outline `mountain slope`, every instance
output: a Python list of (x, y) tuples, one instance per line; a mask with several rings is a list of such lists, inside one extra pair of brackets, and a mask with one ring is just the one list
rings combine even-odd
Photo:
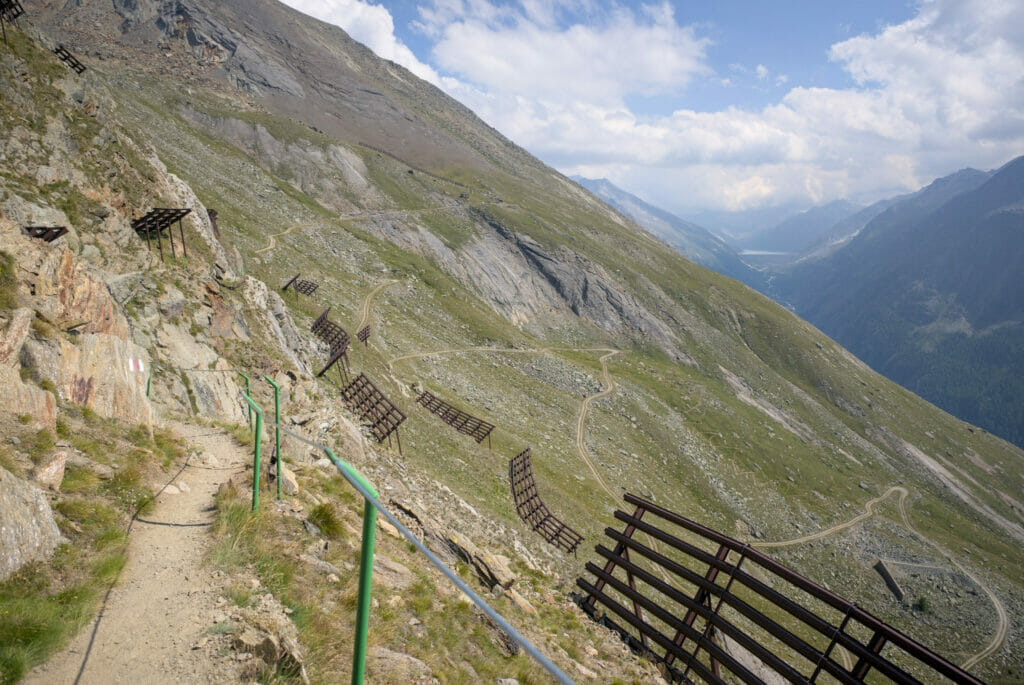
[(742, 243), (744, 249), (797, 253), (801, 253), (823, 236), (827, 234), (833, 226), (857, 213), (862, 207), (845, 200), (837, 200), (826, 204), (814, 207), (789, 217), (769, 229), (758, 233)]
[[(305, 399), (286, 405), (288, 415), (316, 414), (305, 423), (402, 503), (413, 502), (454, 528), (473, 521), (479, 535), (514, 559), (532, 593), (559, 597), (558, 578), (579, 573), (582, 561), (554, 552), (517, 519), (508, 491), (507, 458), (530, 446), (543, 499), (586, 538), (581, 556), (599, 540), (617, 501), (600, 486), (640, 492), (686, 515), (757, 543), (794, 541), (777, 555), (959, 662), (990, 648), (998, 654), (975, 667), (984, 676), (1005, 676), (1024, 664), (1020, 642), (999, 640), (1000, 625), (987, 594), (946, 559), (948, 549), (985, 582), (1016, 622), (1022, 611), (1021, 450), (964, 424), (876, 374), (807, 323), (741, 284), (694, 264), (488, 128), (464, 108), (400, 67), (379, 60), (337, 30), (264, 0), (180, 1), (28, 5), (37, 24), (89, 60), (88, 80), (63, 85), (72, 94), (85, 89), (168, 170), (196, 193), (196, 207), (216, 208), (223, 240), (241, 256), (236, 268), (274, 285), (301, 273), (321, 283), (314, 299), (288, 294), (277, 311), (268, 295), (240, 290), (251, 303), (253, 340), (222, 340), (223, 359), (237, 368), (288, 369)], [(352, 348), (352, 362), (410, 417), (402, 426), (402, 456), (379, 448), (366, 454), (344, 431), (336, 380), (315, 380), (268, 332), (293, 316), (298, 329), (281, 328), (279, 339), (297, 339), (315, 367), (326, 351), (309, 341), (308, 324), (326, 307), (350, 331), (369, 314), (372, 342)], [(492, 451), (460, 436), (415, 404), (414, 388), (424, 388), (496, 424)], [(893, 602), (871, 567), (879, 556), (939, 567), (943, 591), (929, 574), (904, 580), (912, 593), (936, 607), (929, 616)], [(551, 602), (534, 618), (521, 616), (566, 664), (583, 620), (566, 602)], [(899, 510), (882, 506), (869, 522), (857, 516), (896, 482), (908, 490), (908, 513), (921, 536), (907, 529)], [(447, 678), (456, 667), (428, 639), (401, 643)], [(115, 209), (121, 219), (160, 200), (141, 173), (133, 195)], [(142, 340), (158, 360), (171, 355), (178, 340), (154, 334)], [(188, 413), (188, 388), (169, 374), (166, 400)], [(111, 273), (124, 271), (112, 247), (93, 257)], [(32, 175), (5, 183), (5, 192), (21, 198), (32, 184)], [(339, 594), (328, 587), (302, 614), (315, 615)], [(313, 654), (314, 668), (334, 675), (330, 650)], [(598, 670), (615, 661), (604, 653), (581, 658)], [(217, 308), (204, 321), (233, 331)], [(808, 530), (837, 532), (805, 546)], [(204, 324), (172, 329), (199, 339)], [(140, 321), (161, 316), (156, 306), (136, 313)], [(372, 620), (390, 621), (385, 601)], [(145, 249), (129, 235), (126, 250)]]
[(728, 244), (702, 227), (682, 219), (666, 211), (651, 205), (616, 186), (606, 179), (591, 179), (575, 176), (572, 179), (651, 232), (657, 237), (678, 250), (689, 259), (707, 268), (740, 281), (756, 289), (764, 289), (764, 279), (760, 273), (746, 265)]
[(850, 243), (826, 259), (801, 265), (789, 275), (775, 280), (782, 298), (876, 369), (951, 412), (1019, 444), (1024, 444), (1024, 420), (1018, 409), (1024, 401), (1024, 355), (1024, 291), (1017, 273), (1024, 251), (1024, 158), (1019, 158), (992, 174), (966, 170), (938, 181), (886, 210), (870, 223)]

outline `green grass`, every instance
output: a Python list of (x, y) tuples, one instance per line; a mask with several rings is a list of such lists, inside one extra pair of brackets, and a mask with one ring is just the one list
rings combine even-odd
[(329, 503), (322, 503), (313, 508), (309, 513), (308, 520), (319, 528), (324, 535), (329, 538), (336, 539), (342, 536), (344, 530), (333, 505)]
[[(183, 448), (166, 433), (157, 432), (157, 440), (150, 439), (148, 429), (101, 417), (83, 407), (62, 406), (56, 433), (97, 462), (118, 465), (113, 478), (104, 482), (88, 470), (68, 465), (54, 509), (62, 533), (70, 541), (58, 547), (51, 559), (27, 565), (0, 584), (0, 684), (15, 683), (31, 668), (62, 647), (97, 611), (100, 598), (127, 562), (127, 526), (130, 515), (146, 505), (151, 495), (144, 483), (168, 456), (180, 461)], [(55, 446), (53, 434), (46, 430), (21, 436), (22, 446), (33, 461), (46, 456)]]
[(5, 312), (9, 312), (18, 306), (17, 279), (17, 266), (13, 257), (6, 252), (0, 251), (0, 313)]

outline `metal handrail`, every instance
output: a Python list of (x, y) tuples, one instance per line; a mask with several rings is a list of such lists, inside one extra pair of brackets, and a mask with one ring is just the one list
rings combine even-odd
[[(352, 679), (353, 685), (361, 685), (365, 676), (365, 663), (371, 595), (372, 574), (377, 511), (381, 514), (443, 574), (451, 581), (486, 615), (504, 631), (561, 684), (572, 685), (573, 681), (489, 605), (450, 569), (392, 514), (380, 503), (378, 493), (366, 479), (350, 465), (337, 457), (329, 447), (310, 440), (292, 431), (276, 420), (272, 423), (279, 430), (299, 441), (323, 451), (342, 475), (364, 499), (363, 525)], [(261, 427), (264, 418), (261, 410), (250, 398), (242, 394), (257, 412), (257, 422)], [(258, 471), (254, 476), (254, 487), (258, 489)]]

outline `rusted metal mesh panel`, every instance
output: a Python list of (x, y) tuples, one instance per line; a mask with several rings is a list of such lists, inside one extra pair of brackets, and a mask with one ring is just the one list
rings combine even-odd
[[(406, 416), (386, 398), (364, 374), (360, 373), (341, 392), (343, 400), (359, 415), (360, 419), (370, 424), (370, 430), (379, 443), (388, 438), (390, 445), (390, 435), (397, 432), (399, 426), (405, 420)], [(399, 450), (401, 450), (401, 445), (399, 440)]]
[(26, 226), (22, 228), (26, 234), (33, 238), (41, 239), (47, 242), (52, 242), (58, 238), (68, 233), (68, 229), (63, 226)]
[(980, 684), (979, 680), (860, 608), (746, 545), (629, 493), (624, 500), (635, 508), (632, 514), (617, 510), (614, 516), (626, 526), (621, 532), (608, 527), (605, 532), (615, 545), (594, 547), (604, 564), (586, 563), (588, 576), (576, 580), (583, 593), (575, 598), (587, 615), (613, 629), (637, 652), (646, 653), (672, 682), (759, 683), (777, 676), (791, 682), (863, 683), (870, 673), (871, 682), (919, 683), (944, 682)]
[(439, 417), (446, 423), (460, 432), (470, 436), (478, 443), (489, 437), (494, 425), (461, 411), (426, 390), (417, 397), (417, 402)]
[(530, 449), (528, 448), (511, 459), (509, 463), (509, 474), (511, 489), (517, 512), (523, 521), (550, 543), (574, 555), (583, 537), (552, 514), (541, 499), (537, 490), (532, 468)]
[(370, 326), (366, 325), (357, 332), (357, 339), (365, 345), (367, 344), (368, 339), (370, 335)]
[(305, 295), (310, 296), (318, 289), (319, 285), (316, 281), (301, 279), (298, 273), (281, 288), (283, 292), (293, 285), (295, 290)]
[(315, 319), (310, 329), (319, 338), (328, 344), (331, 353), (327, 362), (317, 375), (319, 377), (324, 375), (336, 362), (341, 361), (342, 365), (339, 369), (339, 373), (347, 377), (348, 362), (347, 357), (347, 352), (350, 343), (350, 339), (346, 331), (339, 325), (329, 320), (328, 315), (331, 307), (328, 307)]
[[(145, 236), (148, 249), (151, 249), (151, 239), (155, 235), (160, 252), (163, 261), (162, 236), (163, 232), (167, 229), (176, 221), (178, 222), (181, 245), (183, 255), (187, 257), (187, 250), (181, 219), (192, 211), (188, 208), (154, 208), (142, 217), (132, 221), (132, 228), (141, 236)], [(173, 230), (167, 230), (167, 236), (170, 241), (172, 257), (174, 256), (174, 235)]]
[(318, 289), (319, 285), (317, 282), (310, 280), (300, 279), (295, 282), (295, 290), (305, 295), (310, 296)]
[(138, 234), (156, 234), (165, 230), (175, 222), (178, 221), (191, 212), (191, 208), (153, 208), (142, 217), (132, 221), (132, 227)]
[(0, 0), (0, 14), (6, 21), (13, 21), (24, 14), (25, 10), (18, 0)]
[(72, 69), (79, 75), (83, 73), (86, 69), (85, 65), (83, 64), (68, 51), (63, 45), (60, 45), (54, 49), (54, 53)]

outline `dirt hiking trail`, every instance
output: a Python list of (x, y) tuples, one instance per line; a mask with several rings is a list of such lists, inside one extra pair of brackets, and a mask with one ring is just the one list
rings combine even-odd
[[(126, 563), (98, 618), (86, 625), (65, 650), (31, 672), (23, 682), (28, 685), (134, 683), (207, 683), (237, 681), (239, 664), (213, 652), (213, 645), (200, 647), (216, 612), (221, 588), (213, 570), (205, 565), (211, 542), (209, 528), (214, 518), (214, 496), (220, 484), (234, 476), (235, 483), (242, 481), (248, 454), (227, 435), (213, 428), (172, 423), (168, 427), (200, 451), (198, 456), (191, 456), (172, 484), (159, 495), (154, 510), (137, 518), (130, 531)], [(159, 490), (171, 475), (154, 484)]]

